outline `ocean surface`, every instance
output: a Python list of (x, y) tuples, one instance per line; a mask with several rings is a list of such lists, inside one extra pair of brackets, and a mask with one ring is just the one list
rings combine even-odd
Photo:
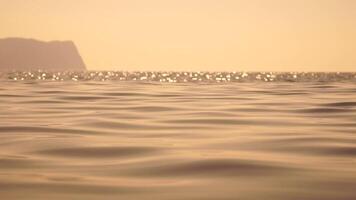
[(13, 200), (136, 200), (150, 199), (164, 200), (356, 200), (356, 73), (311, 73), (175, 72), (63, 72), (59, 73), (37, 71), (5, 73), (0, 74), (0, 199)]

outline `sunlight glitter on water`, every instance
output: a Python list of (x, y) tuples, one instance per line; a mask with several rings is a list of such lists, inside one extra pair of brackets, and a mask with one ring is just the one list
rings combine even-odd
[(341, 73), (337, 72), (333, 73), (315, 73), (307, 72), (309, 73), (286, 72), (282, 73), (272, 72), (133, 72), (111, 71), (99, 71), (77, 72), (46, 72), (39, 70), (40, 71), (22, 72), (14, 72), (1, 75), (1, 77), (16, 81), (34, 80), (57, 81), (130, 81), (153, 82), (182, 83), (197, 83), (202, 82), (215, 83), (238, 82), (249, 82), (253, 81), (266, 82), (299, 82), (322, 81), (356, 81), (356, 73)]

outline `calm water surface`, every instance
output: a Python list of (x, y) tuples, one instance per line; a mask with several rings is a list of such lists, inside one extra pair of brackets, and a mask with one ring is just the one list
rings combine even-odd
[(22, 78), (17, 74), (1, 78), (0, 95), (0, 199), (33, 200), (51, 199), (88, 200), (94, 199), (117, 200), (159, 199), (166, 200), (234, 200), (238, 199), (245, 200), (351, 200), (356, 198), (356, 80), (350, 79), (339, 81), (312, 80), (295, 82), (285, 81), (267, 82), (259, 81), (231, 82), (209, 81), (177, 83), (170, 83), (131, 81), (100, 81), (96, 80), (78, 81), (65, 80), (61, 81), (33, 80), (14, 81)]

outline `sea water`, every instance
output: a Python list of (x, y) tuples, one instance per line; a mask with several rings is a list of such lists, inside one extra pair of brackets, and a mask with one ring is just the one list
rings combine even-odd
[(174, 200), (216, 200), (261, 200), (347, 200), (356, 199), (356, 73), (288, 73), (204, 72), (53, 72), (35, 71), (4, 73), (0, 74), (0, 199), (39, 200), (80, 199), (131, 200), (151, 199)]

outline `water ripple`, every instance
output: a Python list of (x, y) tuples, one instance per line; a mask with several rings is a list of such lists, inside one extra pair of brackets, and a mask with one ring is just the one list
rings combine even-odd
[(53, 72), (13, 72), (0, 75), (0, 198), (5, 199), (54, 199), (106, 199), (110, 200), (133, 199), (160, 199), (164, 200), (197, 199), (259, 199), (274, 200), (355, 199), (356, 175), (356, 89), (355, 73), (337, 73), (203, 72)]

